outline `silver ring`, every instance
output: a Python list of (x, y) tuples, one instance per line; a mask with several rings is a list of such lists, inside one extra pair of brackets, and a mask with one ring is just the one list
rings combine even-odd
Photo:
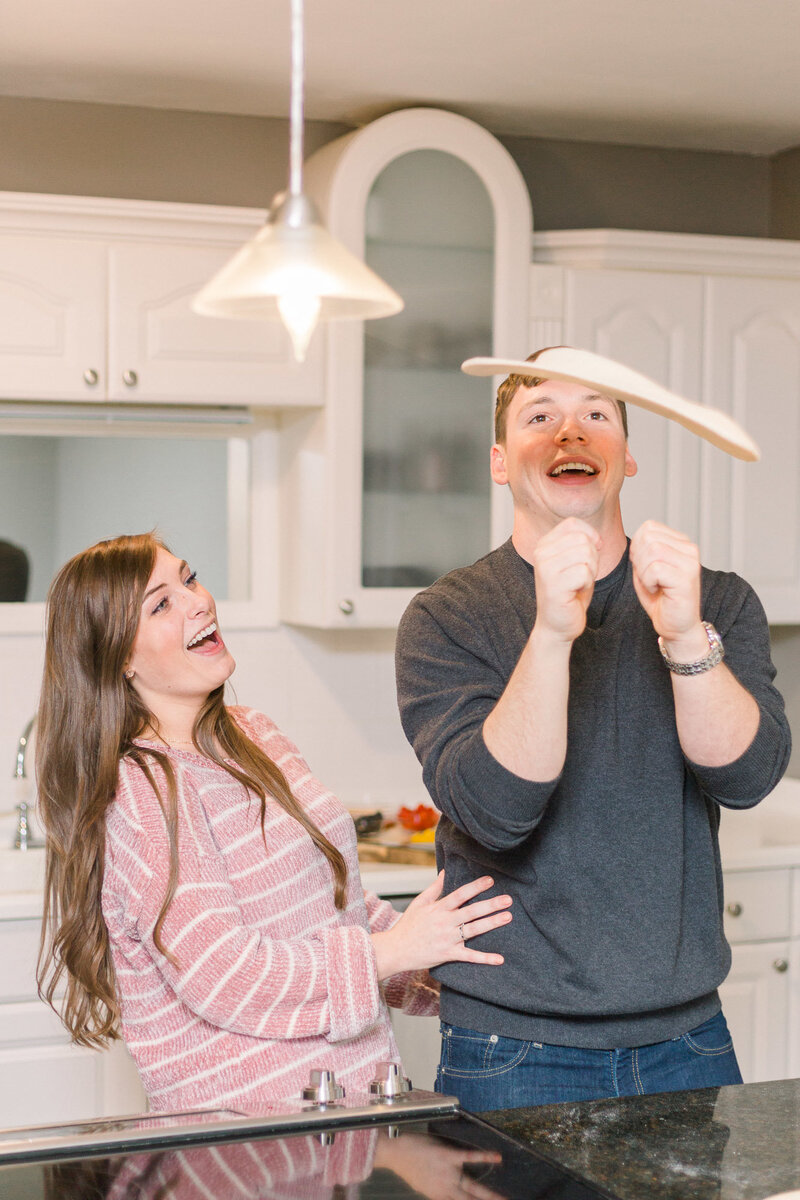
[(460, 923), (458, 928), (462, 942), (465, 941), (464, 924)]

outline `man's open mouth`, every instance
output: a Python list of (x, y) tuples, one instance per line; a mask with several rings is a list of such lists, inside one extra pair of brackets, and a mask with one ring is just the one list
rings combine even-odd
[(566, 461), (558, 464), (548, 472), (550, 478), (558, 478), (565, 475), (574, 476), (593, 476), (597, 474), (596, 469), (587, 463), (576, 461)]

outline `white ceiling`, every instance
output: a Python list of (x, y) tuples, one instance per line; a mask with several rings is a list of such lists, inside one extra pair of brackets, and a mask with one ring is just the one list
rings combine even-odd
[[(469, 116), (497, 133), (768, 154), (800, 144), (800, 5), (797, 0), (306, 0), (307, 71), (306, 116), (356, 124), (408, 104), (438, 105)], [(256, 115), (288, 115), (289, 0), (7, 0), (0, 25), (0, 94)]]

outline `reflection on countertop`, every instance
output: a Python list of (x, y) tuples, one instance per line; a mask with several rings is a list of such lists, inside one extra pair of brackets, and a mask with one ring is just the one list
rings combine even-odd
[(800, 1080), (782, 1081), (502, 1111), (482, 1114), (483, 1119), (531, 1149), (619, 1200), (761, 1200), (800, 1187)]

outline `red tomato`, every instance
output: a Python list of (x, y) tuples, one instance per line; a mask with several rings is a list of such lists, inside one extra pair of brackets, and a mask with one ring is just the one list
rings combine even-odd
[(433, 807), (421, 804), (414, 809), (410, 809), (404, 806), (399, 809), (397, 816), (399, 823), (405, 828), (415, 831), (419, 831), (434, 827), (438, 822), (438, 814)]

